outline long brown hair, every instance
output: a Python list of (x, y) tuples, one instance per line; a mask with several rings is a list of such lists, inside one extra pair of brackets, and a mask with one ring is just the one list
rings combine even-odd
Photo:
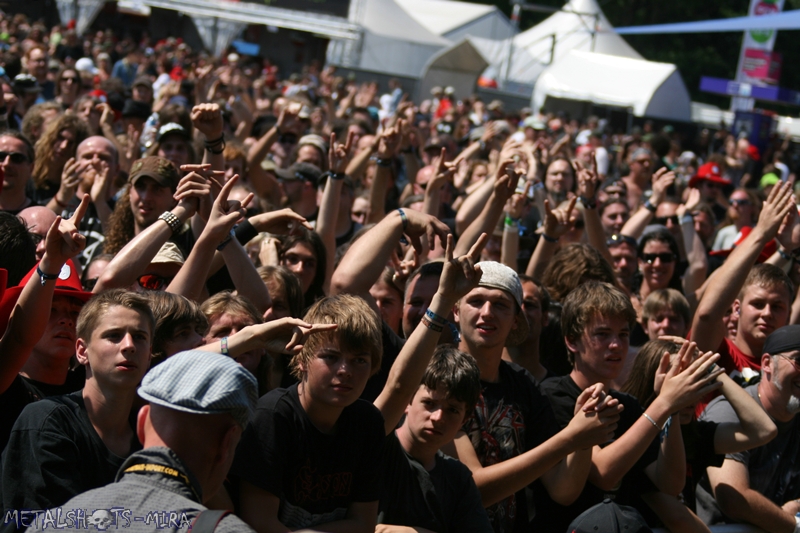
[(75, 157), (78, 145), (89, 136), (89, 130), (87, 124), (80, 118), (72, 112), (66, 112), (48, 124), (44, 132), (35, 145), (35, 158), (32, 176), (36, 187), (41, 187), (45, 185), (49, 174), (55, 162), (52, 157), (53, 147), (61, 131), (68, 130), (74, 134), (73, 146), (69, 157)]
[(635, 359), (628, 379), (620, 391), (630, 394), (636, 398), (644, 409), (655, 399), (654, 383), (656, 372), (663, 356), (667, 351), (671, 354), (677, 353), (679, 349), (678, 345), (670, 341), (657, 339), (649, 341), (643, 345)]
[(104, 253), (115, 255), (135, 236), (135, 222), (133, 213), (130, 203), (130, 187), (128, 187), (116, 203), (115, 208), (109, 219), (109, 226), (105, 236), (104, 247)]

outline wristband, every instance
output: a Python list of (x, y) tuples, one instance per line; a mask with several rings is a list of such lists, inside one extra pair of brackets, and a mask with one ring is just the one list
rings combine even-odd
[(393, 162), (393, 160), (391, 159), (377, 158), (375, 160), (378, 166), (387, 168), (392, 166)]
[(690, 214), (684, 214), (680, 219), (680, 224), (693, 224), (694, 219), (693, 218)]
[(448, 321), (443, 317), (435, 313), (429, 308), (426, 311), (425, 316), (431, 321), (437, 324), (443, 325)]
[(235, 233), (236, 226), (230, 230), (230, 231), (227, 237), (217, 246), (216, 250), (221, 252), (228, 244), (232, 241), (236, 234)]
[(644, 204), (643, 203), (644, 207), (652, 213), (655, 213), (657, 209), (657, 206), (651, 203), (650, 200), (646, 200)]
[(511, 227), (515, 228), (519, 227), (519, 219), (515, 219), (510, 217), (511, 216), (506, 215), (504, 221), (505, 228), (506, 227)]
[(668, 429), (668, 425), (670, 424), (671, 420), (671, 415), (667, 420), (664, 425), (660, 427), (654, 419), (649, 415), (645, 412), (643, 412), (642, 415), (644, 417), (657, 429), (662, 432), (664, 429)]
[(340, 173), (332, 172), (333, 171), (329, 172), (329, 176), (332, 180), (336, 180), (337, 181), (342, 180), (346, 177), (346, 173)]
[[(224, 139), (224, 135), (218, 139), (213, 141), (208, 141), (204, 142), (205, 149), (213, 154), (219, 154), (223, 153), (224, 149), (226, 148), (226, 144)], [(217, 146), (222, 146), (217, 150), (212, 149)]]
[(800, 533), (800, 513), (799, 513), (795, 515), (795, 521), (796, 523), (794, 533)]
[(782, 247), (778, 247), (777, 251), (781, 258), (782, 258), (787, 261), (791, 261), (793, 260), (793, 256), (788, 254)]
[(398, 212), (402, 222), (402, 229), (403, 235), (401, 236), (400, 241), (403, 244), (409, 244), (407, 239), (405, 237), (405, 233), (407, 229), (409, 221), (406, 214), (402, 208), (398, 208), (396, 211)]
[(40, 282), (43, 287), (47, 281), (52, 280), (57, 280), (60, 274), (47, 274), (43, 272), (37, 263), (36, 271), (40, 278)]
[(540, 181), (538, 181), (533, 184), (532, 189), (534, 191), (540, 190), (545, 188), (544, 184)]
[(588, 209), (594, 209), (597, 207), (597, 203), (595, 198), (590, 199), (583, 196), (579, 196), (579, 200), (584, 207)]
[(221, 354), (224, 355), (228, 356), (229, 355), (228, 342), (228, 336), (224, 337), (220, 340)]
[(173, 234), (177, 234), (180, 230), (182, 225), (178, 217), (169, 211), (166, 211), (157, 218), (166, 222), (172, 231)]
[(664, 425), (661, 431), (660, 436), (660, 442), (663, 442), (664, 439), (668, 437), (672, 421), (672, 415), (670, 415)]
[(442, 333), (443, 329), (443, 325), (439, 325), (434, 323), (427, 318), (427, 316), (423, 316), (421, 320), (421, 323), (425, 325), (428, 328), (436, 332)]
[(540, 235), (545, 239), (545, 241), (552, 243), (556, 243), (558, 242), (558, 238), (556, 238), (549, 236), (545, 233), (544, 232)]

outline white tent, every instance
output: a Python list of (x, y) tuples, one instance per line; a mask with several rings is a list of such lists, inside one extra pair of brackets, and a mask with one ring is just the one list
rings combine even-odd
[(495, 6), (463, 2), (452, 0), (395, 0), (399, 5), (411, 16), (428, 30), (453, 42), (457, 42), (469, 36), (498, 40), (504, 40), (514, 35), (515, 31), (507, 17)]
[(534, 110), (541, 110), (549, 97), (591, 102), (595, 104), (630, 108), (635, 116), (642, 116), (687, 122), (691, 120), (691, 101), (687, 90), (675, 65), (604, 54), (573, 50), (549, 67), (539, 76), (533, 94), (532, 103)]
[(433, 86), (453, 86), (456, 95), (467, 95), (472, 93), (476, 84), (478, 76), (488, 65), (483, 57), (472, 44), (469, 39), (464, 39), (454, 47), (447, 50), (447, 53), (437, 53), (429, 61), (424, 70), (424, 74), (420, 82), (417, 94), (419, 98), (427, 98)]
[[(595, 0), (570, 0), (560, 11), (553, 14), (537, 25), (519, 34), (512, 39), (496, 40), (474, 36), (468, 37), (471, 43), (491, 66), (490, 75), (499, 79), (505, 91), (529, 95), (539, 75), (552, 63), (567, 55), (572, 49), (617, 56), (641, 59), (640, 55), (621, 37), (617, 35)], [(454, 44), (453, 49), (460, 45)]]
[(420, 76), (424, 66), (430, 57), (438, 51), (450, 45), (450, 41), (430, 31), (418, 22), (393, 0), (351, 0), (348, 20), (362, 27), (360, 43), (350, 43), (342, 41), (331, 41), (329, 45), (327, 61), (334, 65), (389, 74), (416, 78)]

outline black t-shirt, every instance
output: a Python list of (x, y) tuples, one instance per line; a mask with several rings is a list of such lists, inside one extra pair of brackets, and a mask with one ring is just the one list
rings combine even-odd
[(396, 435), (393, 431), (384, 442), (383, 474), (380, 507), (378, 518), (379, 523), (423, 528), (440, 533), (491, 533), (492, 529), (482, 505), (479, 493), (469, 469), (458, 461), (438, 451), (434, 468), (430, 471), (425, 471), (424, 467), (403, 449)]
[(82, 389), (85, 381), (85, 371), (82, 366), (74, 371), (69, 371), (64, 385), (51, 385), (17, 375), (7, 390), (0, 395), (0, 439), (0, 454), (6, 446), (13, 426), (19, 416), (27, 405), (47, 397), (63, 395)]
[(308, 527), (345, 518), (349, 505), (355, 502), (373, 502), (379, 500), (379, 479), (382, 444), (385, 437), (384, 422), (380, 412), (370, 403), (359, 400), (343, 410), (332, 434), (325, 434), (316, 428), (301, 405), (296, 386), (286, 389), (276, 389), (261, 397), (238, 446), (231, 471), (232, 475), (272, 494), (280, 499), (279, 520), (287, 527), (294, 529)]
[[(14, 425), (8, 444), (2, 455), (2, 500), (4, 510), (15, 509), (45, 509), (59, 506), (78, 494), (113, 482), (117, 473), (125, 458), (116, 455), (109, 450), (95, 430), (87, 414), (81, 390), (67, 395), (44, 399), (26, 406)], [(130, 453), (137, 451), (142, 447), (133, 431)]]
[[(659, 450), (658, 440), (654, 439), (643, 455), (630, 471), (624, 476), (620, 485), (613, 491), (607, 492), (587, 481), (582, 493), (571, 506), (563, 506), (552, 500), (541, 482), (534, 483), (534, 500), (539, 511), (533, 519), (534, 531), (566, 531), (573, 520), (585, 510), (601, 502), (610, 495), (619, 505), (630, 505), (642, 511), (642, 504), (638, 494), (657, 490), (643, 471), (645, 467), (657, 459)], [(575, 402), (582, 391), (569, 375), (543, 381), (541, 386), (542, 392), (549, 398), (560, 428), (566, 427), (574, 416)], [(641, 416), (643, 411), (637, 400), (631, 395), (612, 390), (610, 394), (624, 406), (614, 437), (618, 438), (628, 430)]]
[(381, 369), (369, 379), (365, 388), (360, 397), (361, 398), (371, 403), (380, 395), (388, 379), (389, 372), (397, 357), (404, 346), (405, 340), (399, 337), (383, 320), (381, 323), (383, 352), (381, 364)]
[[(696, 485), (705, 474), (707, 466), (721, 467), (724, 461), (725, 455), (716, 453), (714, 443), (714, 436), (719, 423), (707, 420), (694, 420), (690, 423), (681, 427), (687, 464), (686, 482), (682, 493), (684, 502), (692, 511), (696, 510), (696, 497), (695, 493)], [(674, 417), (673, 424), (678, 421)]]
[[(481, 381), (481, 394), (475, 409), (465, 422), (463, 429), (470, 438), (480, 463), (485, 467), (500, 463), (526, 452), (545, 442), (559, 431), (550, 403), (535, 384), (535, 380), (524, 368), (501, 360), (499, 371), (499, 380), (495, 383)], [(524, 491), (521, 491), (485, 509), (495, 532), (504, 533), (529, 530), (528, 513)]]

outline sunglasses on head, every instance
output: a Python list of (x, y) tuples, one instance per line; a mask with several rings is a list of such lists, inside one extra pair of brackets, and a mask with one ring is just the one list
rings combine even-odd
[(154, 274), (147, 274), (140, 276), (137, 280), (138, 284), (143, 288), (147, 290), (156, 291), (162, 290), (164, 288), (172, 281), (173, 277), (165, 277)]
[(649, 253), (642, 254), (642, 260), (648, 264), (652, 264), (658, 259), (662, 263), (671, 263), (675, 261), (675, 255), (670, 252), (666, 252), (662, 253)]
[(672, 216), (660, 217), (655, 217), (653, 220), (655, 224), (663, 225), (666, 226), (668, 221), (675, 225), (679, 224), (679, 219), (677, 215), (670, 215)]
[(629, 236), (618, 234), (614, 234), (607, 238), (606, 244), (609, 248), (617, 246), (624, 244), (627, 244), (635, 248), (637, 247), (637, 240)]
[(20, 164), (28, 162), (29, 160), (26, 154), (19, 152), (10, 152), (0, 151), (0, 161), (4, 162), (8, 158), (12, 164)]

